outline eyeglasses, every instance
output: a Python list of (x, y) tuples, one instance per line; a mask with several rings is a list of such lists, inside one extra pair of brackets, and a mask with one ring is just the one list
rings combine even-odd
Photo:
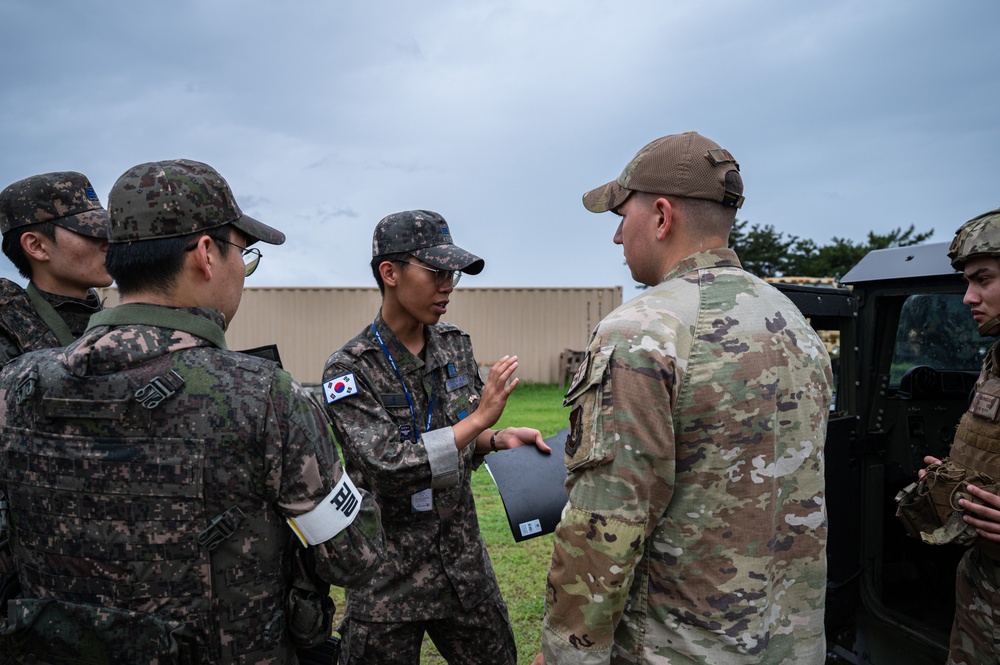
[[(245, 265), (245, 276), (250, 276), (257, 268), (262, 255), (259, 249), (255, 248), (245, 248), (229, 241), (219, 239), (208, 236), (213, 242), (226, 244), (237, 248), (241, 252), (241, 256)], [(193, 251), (197, 246), (197, 242), (185, 248), (185, 251)]]
[(405, 260), (398, 259), (393, 262), (401, 263), (417, 267), (434, 273), (434, 282), (437, 287), (441, 287), (450, 282), (451, 286), (455, 287), (459, 282), (463, 273), (461, 271), (445, 269), (437, 269), (410, 262)]

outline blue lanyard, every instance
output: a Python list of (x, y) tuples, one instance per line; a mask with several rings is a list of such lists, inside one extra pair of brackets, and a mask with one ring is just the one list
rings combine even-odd
[[(415, 406), (410, 392), (392, 355), (388, 349), (376, 326), (375, 322), (373, 321), (371, 328), (384, 353), (402, 386), (411, 414), (416, 432), (416, 439), (421, 434), (418, 423)], [(433, 399), (433, 381), (431, 384), (431, 393), (429, 399), (429, 405), (426, 420), (425, 432), (430, 430), (434, 402)]]

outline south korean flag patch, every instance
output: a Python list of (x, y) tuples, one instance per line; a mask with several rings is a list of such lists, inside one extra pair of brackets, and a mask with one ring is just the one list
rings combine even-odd
[(343, 398), (351, 396), (357, 393), (355, 377), (353, 371), (340, 376), (323, 383), (323, 387), (326, 403), (333, 403)]

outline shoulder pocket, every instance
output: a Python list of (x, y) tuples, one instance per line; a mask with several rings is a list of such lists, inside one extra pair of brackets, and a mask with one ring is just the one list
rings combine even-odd
[(611, 461), (615, 454), (614, 441), (613, 404), (611, 397), (611, 385), (610, 364), (614, 347), (609, 345), (590, 351), (574, 378), (564, 399), (564, 406), (571, 406), (570, 425), (565, 448), (566, 467), (570, 471), (597, 465)]

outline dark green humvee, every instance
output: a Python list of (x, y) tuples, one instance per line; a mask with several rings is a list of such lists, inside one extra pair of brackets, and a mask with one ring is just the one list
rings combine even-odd
[(963, 305), (964, 281), (947, 260), (947, 242), (872, 251), (840, 281), (849, 289), (777, 285), (806, 314), (817, 330), (839, 334), (839, 354), (834, 354), (836, 393), (826, 444), (827, 505), (829, 518), (827, 624), (829, 663), (938, 664), (945, 662), (954, 605), (954, 573), (964, 548), (956, 546), (930, 546), (908, 536), (896, 515), (895, 494), (915, 479), (926, 455), (946, 457), (961, 413), (965, 411), (984, 356), (994, 340), (980, 336), (967, 306)]

